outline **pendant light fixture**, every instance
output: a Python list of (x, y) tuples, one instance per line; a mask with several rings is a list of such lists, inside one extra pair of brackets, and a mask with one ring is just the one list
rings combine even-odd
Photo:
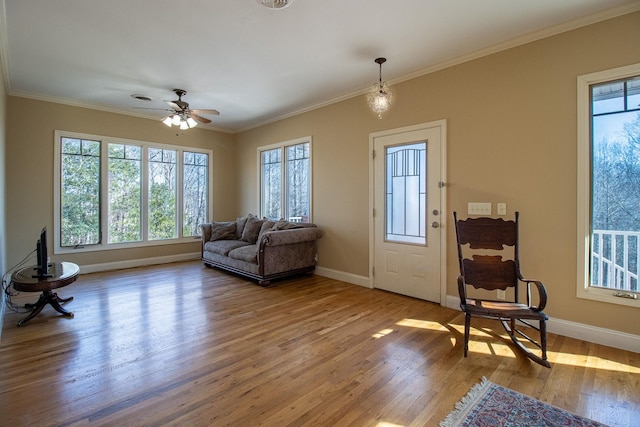
[(386, 82), (382, 82), (382, 64), (386, 62), (386, 58), (376, 58), (375, 61), (379, 66), (379, 81), (377, 82), (368, 90), (367, 97), (370, 108), (377, 114), (379, 119), (382, 119), (382, 114), (388, 110), (391, 104), (392, 94), (390, 89)]

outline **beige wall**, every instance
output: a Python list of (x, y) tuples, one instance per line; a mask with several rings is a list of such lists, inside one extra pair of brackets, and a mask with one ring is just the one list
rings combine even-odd
[[(368, 277), (369, 133), (441, 119), (448, 120), (447, 150), (448, 216), (455, 210), (465, 213), (468, 201), (506, 202), (510, 216), (516, 210), (521, 212), (521, 253), (524, 275), (545, 281), (550, 297), (547, 312), (552, 317), (640, 335), (640, 323), (627, 321), (638, 316), (638, 309), (584, 300), (576, 298), (576, 76), (640, 62), (640, 13), (634, 13), (504, 51), (395, 85), (393, 108), (380, 121), (369, 112), (363, 96), (238, 134), (238, 158), (242, 159), (238, 176), (242, 194), (240, 212), (255, 212), (257, 208), (256, 150), (258, 146), (308, 135), (313, 136), (313, 220), (325, 231), (319, 245), (319, 266)], [(456, 295), (457, 262), (453, 229), (449, 225), (446, 229), (448, 245), (447, 257), (448, 295)]]
[[(195, 128), (184, 133), (166, 127), (156, 120), (142, 119), (116, 114), (17, 97), (9, 97), (8, 101), (7, 164), (7, 184), (6, 203), (7, 239), (10, 243), (8, 257), (11, 265), (33, 250), (41, 228), (45, 226), (53, 231), (53, 169), (54, 131), (59, 130), (203, 148), (213, 149), (214, 217), (235, 218), (237, 189), (234, 177), (235, 152), (233, 135)], [(64, 256), (65, 260), (87, 265), (200, 252), (199, 241), (184, 244), (157, 246), (143, 248), (84, 253)], [(61, 257), (51, 256), (55, 260)]]

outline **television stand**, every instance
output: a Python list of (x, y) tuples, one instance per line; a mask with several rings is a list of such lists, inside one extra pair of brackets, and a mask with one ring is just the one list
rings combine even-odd
[(49, 270), (49, 277), (41, 277), (33, 274), (34, 266), (29, 266), (16, 271), (12, 274), (11, 279), (14, 289), (24, 292), (42, 292), (36, 303), (32, 304), (25, 304), (25, 308), (31, 309), (31, 312), (23, 319), (18, 322), (17, 326), (21, 326), (28, 321), (38, 315), (47, 304), (51, 305), (55, 310), (67, 317), (73, 318), (73, 312), (68, 311), (61, 306), (61, 303), (65, 303), (73, 300), (73, 297), (65, 298), (61, 298), (52, 290), (64, 287), (74, 282), (77, 278), (79, 273), (79, 269), (78, 265), (68, 262), (57, 262), (51, 264)]

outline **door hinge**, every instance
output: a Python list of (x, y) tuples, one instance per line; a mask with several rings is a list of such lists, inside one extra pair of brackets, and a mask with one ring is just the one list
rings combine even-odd
[(372, 150), (372, 159), (375, 159), (376, 155), (376, 151), (374, 150)]
[(375, 267), (372, 267), (372, 276), (375, 276)]
[(376, 209), (374, 208), (372, 212), (373, 217), (376, 217)]

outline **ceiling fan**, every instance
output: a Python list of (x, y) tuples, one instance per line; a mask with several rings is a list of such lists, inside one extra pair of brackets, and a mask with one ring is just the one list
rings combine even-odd
[(194, 128), (198, 122), (205, 124), (211, 123), (210, 119), (201, 116), (201, 114), (214, 115), (220, 115), (219, 111), (212, 109), (191, 109), (188, 102), (181, 100), (182, 96), (186, 95), (186, 91), (182, 89), (173, 89), (179, 99), (170, 101), (165, 101), (169, 105), (170, 109), (145, 108), (148, 109), (153, 109), (165, 111), (169, 111), (171, 113), (163, 118), (161, 122), (170, 127), (173, 125), (178, 126), (182, 129)]

